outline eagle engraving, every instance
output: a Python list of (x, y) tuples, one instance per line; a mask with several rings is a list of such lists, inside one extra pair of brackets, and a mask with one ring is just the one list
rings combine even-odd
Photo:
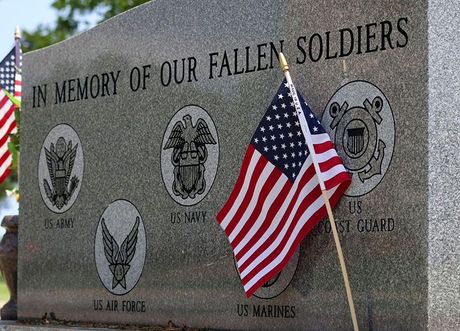
[(45, 178), (44, 181), (44, 187), (46, 195), (54, 207), (55, 206), (60, 210), (69, 202), (79, 183), (79, 179), (75, 175), (70, 179), (76, 156), (78, 145), (77, 143), (73, 148), (71, 139), (68, 143), (68, 145), (63, 137), (59, 137), (56, 143), (56, 147), (52, 142), (49, 150), (45, 147), (44, 147), (47, 165), (51, 181), (51, 186)]
[(105, 223), (104, 217), (101, 222), (102, 226), (102, 231), (104, 251), (105, 256), (109, 264), (109, 268), (113, 276), (112, 285), (112, 289), (119, 285), (126, 289), (126, 275), (130, 268), (130, 264), (134, 257), (136, 250), (138, 232), (139, 222), (140, 222), (139, 217), (136, 217), (135, 223), (132, 229), (125, 239), (120, 248), (119, 246), (114, 238), (109, 231)]
[(163, 149), (165, 150), (173, 148), (171, 159), (174, 169), (174, 180), (172, 185), (172, 189), (175, 195), (184, 199), (188, 198), (193, 199), (198, 195), (204, 192), (206, 187), (206, 182), (204, 177), (205, 167), (205, 163), (208, 157), (207, 144), (217, 144), (210, 131), (206, 121), (199, 117), (195, 125), (193, 125), (191, 116), (188, 114), (183, 117), (185, 126), (181, 120), (175, 124)]

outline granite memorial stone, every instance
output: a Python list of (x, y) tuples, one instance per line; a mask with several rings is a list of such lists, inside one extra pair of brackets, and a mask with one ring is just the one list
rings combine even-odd
[(234, 186), (247, 145), (284, 76), (278, 68), (278, 53), (287, 55), (293, 80), (329, 133), (354, 181), (335, 211), (361, 329), (416, 330), (454, 330), (460, 327), (459, 157), (460, 134), (455, 105), (459, 105), (460, 55), (459, 4), (451, 0), (383, 1), (370, 5), (369, 1), (175, 1), (157, 0), (129, 11), (71, 39), (24, 56), (21, 155), (21, 191), (18, 280), (18, 319), (31, 321), (51, 312), (58, 320), (155, 325), (173, 321), (176, 325), (234, 330), (351, 330), (351, 320), (329, 221), (321, 221), (304, 240), (288, 266), (250, 298), (245, 298), (228, 241), (214, 218)]

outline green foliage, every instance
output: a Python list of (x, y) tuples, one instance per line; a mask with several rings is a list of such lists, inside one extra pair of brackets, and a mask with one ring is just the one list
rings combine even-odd
[(24, 31), (22, 43), (24, 52), (42, 48), (63, 40), (71, 36), (80, 31), (89, 25), (89, 16), (95, 14), (99, 17), (98, 22), (100, 22), (146, 2), (149, 0), (55, 0), (51, 5), (57, 12), (57, 18), (54, 26), (39, 25), (34, 31)]

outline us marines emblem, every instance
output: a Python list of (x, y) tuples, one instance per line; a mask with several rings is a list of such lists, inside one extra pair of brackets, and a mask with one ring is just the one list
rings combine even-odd
[(39, 185), (42, 198), (46, 206), (52, 211), (56, 213), (62, 213), (68, 210), (75, 202), (80, 190), (83, 173), (83, 152), (81, 143), (77, 134), (73, 128), (66, 124), (59, 124), (52, 129), (48, 134), (42, 146), (40, 156), (38, 173)]
[(142, 273), (145, 261), (146, 247), (146, 240), (144, 224), (141, 215), (134, 205), (129, 201), (120, 199), (113, 202), (107, 207), (101, 216), (96, 232), (95, 241), (95, 260), (98, 274), (104, 287), (110, 292), (117, 295), (122, 295), (128, 293), (135, 287), (139, 280)]
[(46, 194), (52, 205), (57, 207), (60, 211), (67, 204), (78, 186), (80, 180), (74, 175), (70, 180), (78, 146), (77, 143), (73, 148), (71, 139), (66, 145), (66, 141), (63, 137), (59, 137), (55, 145), (51, 142), (50, 149), (44, 148), (46, 156), (47, 165), (51, 181), (51, 187), (47, 179), (43, 179), (43, 182)]
[(197, 106), (186, 106), (180, 110), (171, 120), (169, 125), (165, 133), (162, 150), (162, 172), (164, 181), (167, 189), (173, 199), (177, 202), (184, 205), (191, 205), (200, 201), (206, 194), (213, 182), (217, 168), (218, 156), (218, 142), (217, 133), (211, 118), (205, 110)]
[(371, 191), (382, 179), (388, 169), (393, 152), (394, 142), (394, 118), (389, 102), (381, 90), (371, 83), (362, 81), (355, 81), (342, 86), (334, 95), (329, 102), (324, 112), (322, 122), (325, 128), (330, 134), (338, 153), (347, 169), (353, 177), (352, 184), (345, 195), (351, 196), (361, 196)]

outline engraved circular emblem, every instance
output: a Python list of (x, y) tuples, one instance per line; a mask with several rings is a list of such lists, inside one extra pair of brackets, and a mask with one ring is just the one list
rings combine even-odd
[[(300, 251), (300, 246), (294, 253), (289, 262), (284, 269), (268, 281), (254, 293), (254, 296), (261, 299), (272, 299), (278, 296), (285, 291), (290, 284), (293, 278), (298, 266)], [(235, 262), (235, 268), (236, 266), (236, 260)]]
[(219, 156), (219, 145), (217, 132), (213, 121), (207, 112), (201, 107), (194, 105), (188, 105), (179, 110), (172, 118), (169, 123), (164, 134), (161, 150), (161, 168), (163, 180), (166, 188), (170, 196), (178, 203), (182, 205), (189, 206), (194, 205), (201, 201), (208, 193), (214, 181), (217, 172)]
[(95, 239), (95, 261), (100, 280), (108, 291), (116, 295), (123, 295), (129, 292), (135, 287), (139, 280), (143, 270), (145, 260), (146, 248), (146, 238), (144, 224), (141, 216), (139, 212), (133, 204), (126, 200), (116, 200), (109, 205), (102, 214), (97, 227)]
[(146, 244), (144, 223), (141, 216), (135, 206), (130, 202), (126, 200), (116, 200), (109, 205), (104, 211), (97, 226), (94, 250), (97, 272), (102, 283), (107, 290), (112, 293), (118, 295), (122, 295), (127, 293), (135, 287), (141, 276), (144, 267)]
[(63, 213), (70, 209), (77, 199), (82, 183), (84, 167), (82, 144), (79, 137), (74, 129), (70, 126), (66, 124), (59, 124), (49, 132), (42, 145), (39, 158), (38, 169), (38, 179), (41, 196), (46, 206), (54, 213)]
[(388, 170), (393, 155), (395, 135), (395, 122), (389, 101), (380, 89), (371, 83), (364, 81), (354, 81), (346, 84), (337, 90), (325, 108), (321, 122), (333, 141), (337, 150), (338, 155), (342, 158), (344, 165), (352, 176), (352, 183), (345, 195), (357, 197), (367, 194), (379, 184)]

